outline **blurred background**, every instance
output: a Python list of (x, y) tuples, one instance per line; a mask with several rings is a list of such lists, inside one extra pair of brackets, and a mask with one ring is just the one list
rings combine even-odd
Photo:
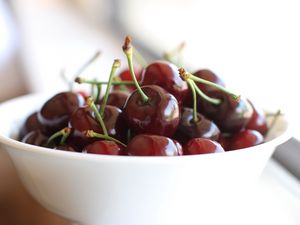
[[(297, 0), (255, 0), (249, 1), (225, 0), (154, 0), (148, 1), (124, 0), (0, 0), (0, 102), (24, 94), (36, 92), (55, 92), (69, 88), (60, 73), (64, 70), (66, 79), (72, 80), (75, 73), (96, 51), (101, 51), (101, 57), (84, 72), (84, 76), (103, 79), (108, 76), (114, 58), (120, 58), (126, 66), (121, 47), (126, 34), (131, 35), (136, 46), (148, 61), (160, 58), (164, 52), (174, 49), (182, 42), (187, 43), (182, 55), (184, 65), (191, 70), (203, 68), (209, 68), (223, 78), (229, 88), (238, 93), (242, 93), (259, 104), (274, 110), (281, 109), (289, 114), (296, 125), (299, 121), (298, 90), (300, 69), (299, 65), (300, 53), (300, 10)], [(7, 156), (0, 149), (0, 225), (68, 224), (68, 222), (49, 213), (30, 198), (23, 189)]]

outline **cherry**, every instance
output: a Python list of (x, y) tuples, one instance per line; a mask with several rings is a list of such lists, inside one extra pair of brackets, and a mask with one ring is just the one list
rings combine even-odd
[(268, 129), (268, 127), (266, 117), (264, 111), (256, 105), (254, 105), (248, 98), (248, 101), (252, 107), (253, 109), (253, 113), (249, 121), (246, 126), (246, 129), (250, 129), (259, 131), (260, 133), (264, 135), (267, 133)]
[(264, 142), (264, 138), (263, 138), (262, 134), (255, 130), (246, 129), (234, 134), (231, 136), (230, 141), (228, 148), (228, 150), (235, 150), (250, 147), (257, 145), (258, 145)]
[(185, 144), (183, 150), (185, 155), (206, 154), (207, 153), (219, 153), (224, 152), (224, 150), (223, 148), (218, 142), (210, 140), (211, 139), (201, 138), (194, 138), (190, 140), (189, 140), (186, 145)]
[(83, 147), (88, 144), (98, 139), (94, 139), (86, 137), (82, 132), (86, 131), (87, 130), (93, 130), (96, 132), (102, 132), (102, 130), (98, 122), (92, 114), (92, 112), (88, 106), (84, 106), (79, 108), (73, 112), (70, 118), (69, 125), (72, 129), (72, 131), (70, 135), (67, 140), (68, 145), (72, 146), (76, 151), (82, 151)]
[[(117, 90), (113, 90), (115, 91), (110, 92), (107, 100), (107, 104), (110, 105), (115, 106), (121, 109), (123, 109), (124, 106), (129, 95), (129, 93), (127, 92)], [(102, 98), (99, 103), (101, 104), (102, 102)]]
[(128, 37), (126, 37), (123, 47), (123, 51), (127, 58), (128, 64), (131, 74), (133, 80), (137, 89), (130, 95), (125, 104), (124, 109), (124, 113), (127, 119), (128, 124), (135, 134), (146, 133), (160, 135), (171, 137), (174, 133), (178, 125), (179, 121), (179, 109), (178, 102), (175, 97), (164, 89), (159, 86), (155, 85), (148, 85), (141, 88), (136, 79), (134, 72), (132, 60), (132, 52), (131, 39)]
[[(192, 74), (195, 76), (209, 81), (219, 85), (225, 87), (225, 84), (223, 80), (218, 76), (210, 70), (206, 69), (203, 69), (199, 70)], [(207, 94), (210, 90), (214, 90), (217, 88), (212, 86), (206, 85), (202, 83), (197, 83), (197, 85), (203, 92)]]
[(179, 73), (178, 74), (178, 69), (174, 64), (164, 61), (157, 61), (150, 64), (145, 68), (143, 72), (141, 84), (142, 86), (147, 85), (156, 85), (160, 86), (166, 90), (173, 95), (177, 99), (179, 106), (181, 106), (188, 92), (188, 87), (186, 82), (181, 79)]
[(141, 135), (137, 135), (132, 139), (130, 141), (127, 147), (128, 155), (135, 156), (178, 156), (182, 155), (182, 146), (176, 141), (166, 137), (162, 136), (155, 135), (139, 134)]
[(171, 137), (176, 130), (179, 123), (179, 110), (178, 103), (175, 97), (160, 87), (155, 85), (151, 85), (142, 87), (142, 91), (148, 96), (148, 101), (144, 102), (138, 90), (134, 91), (129, 97), (124, 107), (124, 113), (127, 119), (128, 124), (131, 129), (137, 134), (144, 133), (160, 135)]
[(197, 119), (195, 122), (193, 119), (193, 109), (189, 108), (183, 108), (182, 111), (180, 121), (177, 129), (174, 136), (174, 139), (178, 140), (181, 144), (184, 144), (190, 140), (190, 139), (195, 138), (201, 137), (206, 138), (213, 140), (218, 140), (220, 133), (220, 131), (216, 124), (210, 120), (209, 120), (199, 113), (197, 113)]
[(38, 146), (46, 147), (48, 139), (49, 138), (45, 135), (39, 130), (33, 130), (28, 133), (22, 138), (21, 142)]
[(97, 154), (116, 155), (126, 155), (125, 152), (125, 148), (122, 146), (113, 141), (103, 140), (99, 140), (101, 141), (96, 141), (93, 143), (86, 146), (83, 150), (83, 152), (88, 153)]
[(61, 129), (67, 126), (71, 115), (75, 110), (84, 104), (84, 99), (80, 94), (71, 92), (62, 92), (57, 94), (48, 100), (42, 107), (38, 114), (38, 120), (44, 127), (47, 134), (52, 134)]
[(214, 90), (210, 92), (210, 96), (217, 99), (221, 100), (221, 104), (213, 104), (205, 100), (201, 99), (198, 100), (198, 111), (205, 115), (208, 118), (214, 121), (220, 129), (221, 131), (226, 132), (232, 133), (237, 132), (244, 128), (246, 126), (252, 115), (253, 111), (252, 107), (244, 97), (242, 97), (238, 100), (233, 99), (231, 95), (220, 90)]
[(28, 116), (22, 125), (20, 129), (19, 136), (19, 140), (23, 140), (21, 139), (28, 133), (34, 130), (39, 130), (43, 131), (43, 127), (38, 120), (37, 116), (38, 112), (34, 112)]

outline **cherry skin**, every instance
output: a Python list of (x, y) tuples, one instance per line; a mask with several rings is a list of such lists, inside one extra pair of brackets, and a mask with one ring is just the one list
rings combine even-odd
[(221, 100), (221, 103), (217, 105), (211, 103), (201, 98), (198, 98), (198, 111), (204, 115), (208, 118), (214, 121), (222, 132), (227, 132), (231, 133), (238, 132), (246, 126), (252, 115), (253, 111), (252, 107), (249, 103), (245, 98), (241, 96), (239, 100), (234, 99), (228, 94), (220, 90), (214, 90), (209, 92), (209, 96)]
[(100, 141), (93, 142), (93, 143), (86, 146), (83, 150), (84, 153), (98, 154), (113, 155), (126, 155), (124, 147), (118, 144), (113, 141), (103, 140), (98, 140)]
[(185, 144), (183, 150), (185, 155), (205, 154), (210, 153), (219, 153), (224, 152), (224, 150), (223, 148), (218, 142), (210, 140), (211, 139), (201, 138), (194, 138), (190, 140), (189, 140), (186, 145)]
[(130, 140), (127, 146), (128, 155), (135, 156), (178, 156), (182, 155), (182, 146), (176, 141), (169, 138), (163, 136), (155, 135), (139, 134), (141, 135), (137, 135), (132, 139)]
[(38, 119), (40, 123), (44, 126), (47, 134), (52, 134), (62, 129), (67, 126), (71, 115), (75, 110), (84, 104), (84, 100), (81, 94), (70, 92), (62, 92), (57, 94), (48, 100), (42, 107), (38, 114)]
[(265, 115), (264, 111), (256, 105), (254, 105), (249, 99), (248, 101), (252, 107), (253, 108), (253, 112), (252, 116), (249, 121), (246, 127), (246, 129), (250, 129), (259, 131), (263, 135), (267, 133), (268, 129), (267, 121)]
[(37, 115), (38, 113), (36, 112), (34, 112), (28, 116), (22, 125), (20, 131), (19, 136), (19, 140), (23, 140), (21, 139), (28, 133), (34, 130), (38, 130), (43, 131), (43, 127), (38, 120)]
[(150, 64), (145, 68), (143, 72), (141, 84), (142, 86), (147, 85), (157, 85), (165, 89), (177, 99), (179, 105), (180, 107), (183, 103), (188, 92), (188, 86), (186, 82), (181, 79), (179, 74), (178, 69), (175, 65), (169, 62), (163, 61), (157, 61)]
[[(105, 104), (115, 106), (119, 108), (119, 109), (123, 109), (124, 106), (128, 97), (129, 97), (129, 93), (124, 91), (115, 90), (111, 92), (110, 91), (107, 101), (107, 103)], [(98, 103), (101, 104), (102, 102), (102, 98), (101, 101)]]
[(34, 130), (28, 133), (22, 138), (21, 142), (33, 145), (44, 147), (46, 147), (47, 141), (48, 141), (48, 137), (45, 135), (39, 130)]
[(84, 106), (79, 108), (73, 112), (70, 118), (69, 125), (72, 129), (71, 133), (67, 139), (67, 144), (74, 148), (77, 151), (82, 151), (85, 145), (89, 144), (97, 140), (98, 139), (86, 137), (83, 133), (83, 132), (88, 130), (92, 130), (96, 132), (102, 132), (102, 130), (98, 122), (92, 114), (92, 112), (88, 106)]
[(124, 113), (127, 119), (128, 125), (132, 129), (134, 133), (138, 134), (143, 133), (161, 135), (171, 137), (175, 132), (179, 123), (179, 108), (178, 103), (175, 97), (166, 91), (162, 88), (156, 85), (150, 85), (142, 87), (143, 92), (148, 96), (148, 101), (144, 102), (141, 95), (137, 90), (132, 93), (129, 97), (124, 107)]
[(178, 140), (181, 144), (184, 144), (193, 138), (201, 138), (199, 137), (207, 138), (213, 140), (218, 140), (220, 133), (220, 131), (216, 124), (210, 120), (209, 120), (199, 113), (197, 113), (197, 117), (198, 119), (195, 123), (193, 120), (193, 109), (184, 107), (181, 113), (180, 122), (176, 131), (174, 135), (174, 139)]
[(246, 129), (234, 134), (233, 134), (231, 138), (230, 139), (230, 143), (228, 147), (228, 150), (235, 150), (250, 147), (258, 145), (263, 143), (264, 141), (262, 134), (255, 130)]

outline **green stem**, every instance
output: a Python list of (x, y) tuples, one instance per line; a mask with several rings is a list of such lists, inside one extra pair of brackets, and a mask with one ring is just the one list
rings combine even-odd
[(127, 58), (128, 66), (131, 74), (132, 80), (133, 80), (135, 85), (141, 96), (144, 103), (148, 102), (149, 98), (148, 97), (142, 90), (136, 78), (133, 66), (132, 59), (132, 52), (133, 52), (131, 44), (131, 38), (127, 36), (125, 39), (125, 41), (123, 47), (123, 51), (125, 54)]
[(115, 59), (112, 66), (108, 82), (105, 94), (100, 108), (100, 116), (102, 117), (104, 113), (105, 108), (109, 94), (112, 83), (112, 81), (117, 69), (121, 67), (120, 66), (121, 64), (119, 59)]
[(53, 142), (56, 138), (61, 136), (62, 137), (60, 143), (60, 144), (64, 144), (71, 131), (71, 129), (67, 127), (65, 128), (64, 128), (56, 132), (48, 138), (46, 145), (48, 146), (51, 142)]
[(94, 132), (93, 130), (87, 130), (85, 133), (86, 136), (89, 137), (95, 138), (99, 138), (107, 140), (113, 141), (123, 146), (124, 147), (128, 147), (125, 144), (118, 140), (114, 138), (107, 135), (102, 134)]
[(74, 75), (74, 77), (76, 77), (80, 75), (83, 71), (99, 57), (101, 53), (100, 51), (97, 51), (89, 60), (82, 65)]
[(208, 96), (202, 91), (199, 88), (193, 80), (190, 80), (194, 87), (194, 88), (198, 95), (199, 95), (204, 99), (209, 102), (213, 104), (216, 104), (217, 105), (221, 103), (221, 100), (220, 99), (212, 98)]
[[(82, 83), (98, 85), (107, 85), (108, 83), (108, 81), (103, 81), (89, 80), (82, 78), (78, 77), (75, 79), (75, 83), (76, 82), (81, 84)], [(136, 84), (132, 81), (112, 81), (112, 85), (133, 85)]]
[(104, 122), (94, 102), (92, 98), (90, 96), (86, 101), (88, 106), (90, 107), (95, 114), (96, 118), (98, 121), (102, 129), (105, 136), (108, 136), (108, 133)]
[(193, 121), (196, 122), (198, 121), (197, 112), (197, 97), (196, 92), (193, 81), (189, 80), (187, 80), (187, 82), (192, 92), (193, 100)]
[(216, 88), (219, 89), (233, 97), (235, 100), (239, 100), (240, 98), (241, 97), (231, 92), (227, 89), (222, 86), (212, 82), (198, 77), (192, 74), (188, 73), (189, 79), (190, 79), (194, 81), (202, 83)]

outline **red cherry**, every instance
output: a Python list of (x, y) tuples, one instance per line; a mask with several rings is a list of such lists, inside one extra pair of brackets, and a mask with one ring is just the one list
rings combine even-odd
[(62, 129), (68, 125), (68, 122), (73, 112), (84, 104), (84, 99), (80, 94), (71, 92), (61, 92), (50, 98), (42, 107), (38, 114), (38, 118), (39, 122), (43, 125), (47, 133), (48, 134), (52, 134)]
[[(122, 81), (132, 81), (132, 76), (129, 69), (128, 68), (123, 70), (122, 71), (118, 76), (117, 74), (117, 78)], [(134, 68), (135, 75), (137, 80), (140, 81), (141, 81), (142, 77), (142, 70), (137, 68)], [(128, 90), (130, 92), (134, 91), (136, 88), (134, 84), (130, 85), (126, 85), (126, 87)], [(118, 85), (116, 85), (112, 88), (115, 90), (122, 90), (122, 86)]]
[(127, 146), (127, 150), (129, 155), (136, 156), (177, 156), (182, 155), (182, 148), (180, 144), (176, 141), (169, 138), (163, 136), (153, 135), (139, 134), (141, 135), (137, 135), (132, 139), (131, 139)]
[(245, 148), (255, 146), (260, 144), (264, 142), (264, 138), (263, 138), (262, 134), (255, 130), (252, 130), (246, 129), (244, 130), (239, 132), (232, 135), (231, 139), (230, 137), (230, 142), (228, 148), (229, 150), (233, 150)]
[(22, 138), (21, 142), (23, 142), (29, 144), (45, 147), (47, 143), (48, 139), (48, 137), (43, 134), (40, 130), (34, 130), (28, 133)]
[(179, 106), (181, 106), (188, 92), (188, 86), (186, 82), (181, 79), (179, 74), (178, 69), (174, 64), (168, 62), (162, 61), (158, 61), (150, 64), (145, 68), (143, 72), (141, 84), (142, 86), (147, 85), (157, 85), (165, 89), (177, 99)]
[(252, 107), (253, 108), (253, 112), (252, 116), (249, 121), (246, 127), (246, 129), (250, 129), (259, 131), (260, 133), (264, 135), (268, 131), (268, 127), (266, 117), (264, 111), (256, 105), (254, 105), (248, 98), (248, 101)]
[[(129, 93), (124, 91), (121, 91), (115, 90), (111, 92), (110, 91), (107, 101), (107, 103), (105, 104), (115, 106), (119, 108), (119, 109), (123, 109), (124, 106), (128, 97), (129, 97)], [(101, 104), (102, 102), (102, 98), (101, 101), (98, 103)]]
[(124, 107), (124, 113), (127, 119), (128, 124), (131, 129), (137, 134), (143, 133), (161, 135), (171, 137), (174, 133), (179, 123), (179, 110), (178, 103), (175, 97), (167, 92), (162, 88), (156, 85), (150, 85), (142, 87), (142, 90), (148, 98), (147, 102), (144, 102), (141, 95), (137, 90), (132, 93), (129, 97)]
[(104, 140), (100, 140), (100, 141), (93, 142), (93, 143), (86, 146), (83, 150), (83, 152), (88, 153), (96, 154), (115, 155), (125, 155), (124, 147), (118, 144), (113, 141)]
[(34, 130), (39, 130), (43, 132), (41, 133), (44, 133), (43, 130), (44, 129), (42, 125), (38, 120), (37, 115), (39, 113), (35, 112), (34, 112), (27, 117), (25, 121), (22, 125), (19, 134), (19, 140), (22, 140), (23, 137), (30, 132)]
[(218, 142), (210, 140), (211, 139), (201, 138), (192, 138), (184, 147), (184, 155), (207, 154), (205, 153), (219, 153), (224, 152), (224, 150), (223, 148)]
[(221, 103), (216, 105), (209, 102), (201, 98), (198, 98), (198, 111), (204, 115), (208, 118), (214, 121), (222, 132), (227, 132), (231, 133), (238, 132), (246, 126), (252, 115), (253, 111), (252, 107), (249, 103), (244, 97), (240, 97), (239, 100), (234, 99), (230, 94), (226, 93), (221, 90), (215, 90), (209, 92), (209, 96), (221, 100)]
[(176, 131), (174, 135), (174, 139), (178, 140), (181, 144), (183, 144), (187, 143), (190, 139), (195, 138), (201, 138), (199, 137), (207, 138), (213, 140), (218, 140), (220, 133), (220, 131), (216, 124), (213, 121), (209, 120), (199, 113), (197, 113), (197, 119), (198, 119), (195, 123), (193, 120), (193, 109), (184, 107), (182, 110), (181, 116), (180, 118), (180, 122)]

